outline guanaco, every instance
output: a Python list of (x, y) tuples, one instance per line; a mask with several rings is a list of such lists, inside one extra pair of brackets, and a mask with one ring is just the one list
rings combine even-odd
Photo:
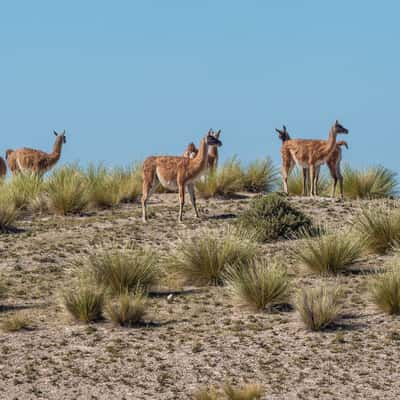
[(6, 163), (2, 157), (0, 157), (0, 178), (5, 178), (5, 177), (7, 173), (7, 167)]
[(187, 158), (180, 156), (150, 156), (144, 161), (142, 169), (143, 184), (142, 197), (142, 218), (145, 223), (147, 220), (147, 203), (152, 194), (159, 184), (170, 190), (179, 190), (179, 210), (178, 221), (182, 222), (183, 209), (185, 198), (185, 188), (187, 186), (191, 201), (193, 207), (197, 218), (199, 218), (196, 202), (194, 187), (194, 182), (202, 176), (207, 171), (207, 161), (208, 147), (212, 145), (222, 146), (222, 142), (213, 135), (211, 128), (201, 141), (197, 155), (193, 158)]
[(304, 176), (306, 172), (304, 169), (309, 169), (311, 185), (311, 196), (317, 195), (317, 179), (316, 168), (325, 163), (329, 159), (336, 148), (336, 138), (338, 134), (348, 134), (348, 129), (345, 128), (336, 120), (330, 130), (328, 140), (291, 139), (285, 140), (282, 145), (281, 151), (282, 157), (282, 172), (284, 188), (284, 192), (288, 193), (288, 189), (287, 180), (291, 170), (295, 164), (299, 165), (303, 170), (303, 184), (306, 185), (306, 179)]
[[(336, 147), (330, 157), (326, 162), (331, 176), (333, 180), (332, 197), (335, 197), (337, 183), (339, 180), (340, 191), (342, 199), (343, 197), (343, 177), (341, 173), (340, 165), (342, 158), (342, 151), (341, 147), (344, 146), (348, 149), (348, 145), (346, 141), (340, 141), (336, 143)], [(283, 163), (288, 161), (287, 158), (291, 156), (289, 151), (283, 147), (283, 143), (288, 140), (292, 140), (284, 124), (282, 129), (274, 129), (278, 132), (279, 138), (282, 142), (282, 146), (281, 150)], [(302, 191), (303, 195), (307, 195), (308, 191), (308, 186), (307, 182), (308, 176), (308, 168), (302, 168), (303, 176), (303, 189)], [(318, 187), (318, 183), (320, 171), (320, 166), (318, 166), (316, 170), (317, 182)], [(290, 169), (291, 171), (296, 162), (293, 159)]]
[(33, 173), (42, 176), (56, 164), (60, 158), (63, 146), (66, 142), (65, 130), (60, 134), (53, 130), (55, 137), (56, 137), (52, 153), (47, 153), (39, 150), (28, 148), (22, 148), (14, 151), (8, 150), (7, 153), (7, 160), (10, 168), (13, 174), (17, 172), (26, 173)]

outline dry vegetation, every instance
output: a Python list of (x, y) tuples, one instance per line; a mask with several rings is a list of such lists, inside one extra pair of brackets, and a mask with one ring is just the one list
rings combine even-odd
[[(246, 192), (229, 199), (230, 190), (220, 189), (198, 201), (203, 220), (197, 221), (188, 212), (184, 224), (176, 224), (177, 207), (176, 194), (155, 194), (150, 203), (149, 224), (142, 224), (140, 207), (136, 199), (140, 191), (138, 168), (114, 171), (100, 166), (85, 170), (75, 166), (69, 166), (55, 172), (42, 181), (26, 176), (27, 183), (5, 182), (0, 197), (0, 290), (0, 314), (2, 365), (0, 369), (0, 392), (4, 398), (171, 399), (215, 400), (380, 398), (395, 399), (400, 396), (398, 368), (400, 291), (397, 214), (400, 210), (400, 200), (382, 199), (336, 201), (332, 199), (285, 197), (278, 195), (259, 196)], [(239, 162), (239, 191), (269, 191), (276, 176), (263, 183), (272, 167), (259, 162), (244, 168)], [(222, 182), (233, 182), (230, 171), (225, 170)], [(392, 185), (377, 185), (391, 190), (378, 196), (392, 196)], [(235, 159), (229, 167), (236, 174)], [(322, 225), (325, 232), (314, 229)]]

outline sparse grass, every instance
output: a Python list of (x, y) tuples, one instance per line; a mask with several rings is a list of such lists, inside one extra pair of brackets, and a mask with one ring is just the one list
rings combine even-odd
[(117, 295), (137, 290), (139, 288), (146, 291), (157, 283), (158, 277), (157, 257), (149, 251), (135, 250), (129, 248), (119, 249), (118, 248), (100, 250), (88, 256), (84, 262), (90, 277), (92, 277), (97, 284), (102, 286), (113, 295)]
[(388, 271), (382, 274), (378, 274), (370, 279), (369, 288), (372, 300), (376, 304), (378, 308), (387, 313), (392, 315), (396, 314), (400, 314), (400, 256), (399, 251), (391, 262), (392, 264)]
[(106, 307), (106, 311), (110, 318), (116, 325), (125, 326), (133, 326), (138, 324), (142, 322), (144, 317), (146, 313), (147, 304), (147, 300), (144, 293), (140, 290), (133, 294), (126, 293), (120, 294), (116, 300), (110, 300)]
[(13, 196), (10, 191), (5, 184), (0, 191), (0, 231), (5, 231), (12, 227), (16, 220), (18, 215), (18, 211), (15, 205)]
[(257, 160), (252, 162), (244, 169), (242, 177), (242, 186), (244, 191), (257, 193), (264, 192), (271, 192), (276, 186), (278, 178), (278, 172), (272, 161), (272, 159), (268, 157), (267, 159), (263, 160)]
[(66, 309), (74, 319), (87, 323), (101, 320), (103, 315), (104, 297), (103, 291), (92, 285), (85, 283), (81, 283), (79, 287), (74, 287), (65, 291), (62, 295), (63, 303)]
[(248, 263), (257, 253), (255, 246), (247, 240), (236, 237), (232, 232), (228, 232), (224, 237), (220, 238), (207, 232), (201, 234), (191, 238), (186, 238), (180, 245), (174, 254), (169, 258), (169, 265), (171, 270), (175, 271), (188, 282), (201, 285), (219, 285), (223, 283), (223, 276), (228, 266), (234, 267), (242, 263)]
[(55, 214), (62, 215), (77, 213), (84, 211), (88, 205), (89, 201), (87, 181), (82, 171), (76, 166), (71, 165), (69, 166), (65, 166), (55, 171), (46, 183), (46, 192), (49, 202), (49, 209), (55, 213)]
[(220, 168), (211, 170), (205, 178), (196, 182), (196, 191), (199, 197), (204, 198), (208, 198), (218, 196), (230, 196), (243, 189), (243, 174), (240, 163), (235, 157), (225, 162), (226, 163)]
[(265, 259), (257, 259), (247, 264), (234, 267), (228, 267), (226, 274), (226, 284), (228, 289), (232, 296), (242, 303), (247, 305), (256, 310), (264, 310), (268, 307), (288, 301), (289, 289), (289, 282), (286, 271), (282, 264), (276, 261), (268, 261)]
[(224, 392), (228, 400), (260, 400), (265, 392), (262, 386), (257, 384), (248, 384), (241, 388), (234, 387), (228, 384), (224, 388)]
[(21, 313), (16, 314), (12, 315), (4, 319), (1, 325), (3, 331), (8, 332), (15, 332), (19, 331), (23, 329), (27, 329), (30, 325), (30, 321), (27, 316)]
[(336, 321), (339, 317), (342, 310), (341, 300), (343, 293), (342, 289), (338, 286), (329, 287), (324, 285), (319, 287), (313, 288), (303, 289), (297, 294), (295, 305), (303, 322), (307, 328), (313, 331), (321, 330), (327, 327)]
[(393, 248), (393, 246), (400, 242), (400, 210), (391, 211), (380, 208), (376, 208), (374, 209), (364, 209), (360, 215), (355, 219), (355, 228), (365, 244), (366, 249), (374, 253), (383, 254)]
[(275, 193), (254, 199), (250, 204), (249, 208), (238, 218), (237, 225), (240, 230), (245, 230), (253, 232), (258, 241), (263, 242), (280, 238), (289, 238), (301, 231), (311, 232), (312, 228), (311, 219), (300, 211), (293, 207), (279, 194)]
[(193, 400), (219, 400), (221, 399), (218, 394), (214, 389), (202, 388), (200, 389), (194, 393), (193, 398)]
[(19, 209), (27, 209), (31, 207), (32, 203), (36, 201), (44, 188), (44, 184), (43, 180), (39, 175), (35, 174), (19, 174), (12, 177), (12, 181), (8, 184), (10, 192), (16, 208)]
[[(288, 186), (289, 194), (292, 195), (303, 196), (303, 175), (302, 170), (296, 167), (291, 173), (288, 179)], [(329, 180), (325, 174), (321, 171), (318, 183), (318, 194), (327, 194), (329, 187)], [(308, 181), (308, 186), (310, 186), (309, 183)], [(309, 187), (308, 191), (311, 189)]]
[(293, 251), (294, 257), (301, 263), (313, 272), (321, 274), (335, 274), (346, 269), (357, 261), (362, 254), (363, 248), (362, 242), (348, 232), (333, 234), (323, 234), (319, 236), (311, 237), (308, 235), (305, 236), (305, 240)]
[(347, 166), (343, 170), (344, 184), (344, 192), (345, 196), (354, 199), (368, 199), (390, 197), (397, 195), (397, 174), (394, 172), (382, 166), (377, 166), (362, 170), (357, 170)]

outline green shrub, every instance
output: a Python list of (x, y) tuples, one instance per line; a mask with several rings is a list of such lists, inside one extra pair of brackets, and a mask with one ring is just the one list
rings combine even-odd
[(321, 274), (334, 274), (339, 272), (354, 264), (361, 256), (363, 249), (362, 243), (347, 232), (342, 233), (321, 235), (314, 237), (307, 235), (305, 240), (294, 251), (295, 258), (312, 271)]
[(62, 296), (64, 305), (66, 309), (76, 320), (84, 322), (90, 322), (102, 319), (104, 302), (104, 296), (103, 291), (89, 284), (82, 283), (79, 287), (72, 288), (65, 291)]
[(228, 266), (234, 267), (242, 263), (248, 262), (257, 254), (257, 250), (249, 241), (238, 238), (232, 232), (228, 232), (225, 237), (220, 238), (207, 232), (191, 238), (186, 238), (180, 245), (174, 255), (169, 258), (169, 267), (188, 282), (201, 285), (219, 285), (223, 283), (223, 276)]
[(382, 166), (377, 166), (362, 170), (353, 169), (346, 165), (343, 172), (344, 182), (344, 190), (345, 196), (354, 199), (366, 199), (390, 197), (397, 195), (397, 174), (394, 172)]
[(276, 168), (273, 163), (271, 158), (268, 158), (264, 160), (257, 160), (250, 163), (243, 173), (242, 180), (243, 191), (258, 193), (259, 192), (271, 192), (276, 186), (278, 177), (278, 173)]
[(87, 257), (84, 262), (90, 277), (94, 279), (97, 284), (102, 286), (112, 294), (117, 295), (136, 290), (140, 288), (146, 291), (157, 283), (158, 279), (157, 257), (149, 251), (135, 250), (127, 248), (123, 249), (114, 249), (107, 250), (105, 249), (96, 252)]
[(81, 212), (85, 210), (89, 201), (87, 181), (82, 171), (77, 166), (66, 166), (55, 171), (49, 179), (46, 185), (46, 192), (48, 197), (50, 210), (59, 215), (64, 215)]
[(120, 294), (117, 300), (111, 300), (107, 305), (106, 309), (107, 313), (112, 321), (117, 325), (124, 326), (133, 326), (138, 324), (142, 322), (146, 313), (147, 303), (145, 293), (139, 290), (134, 294), (124, 293)]
[(248, 209), (238, 218), (237, 225), (240, 229), (254, 232), (257, 238), (261, 242), (265, 242), (269, 240), (275, 240), (279, 238), (288, 238), (302, 231), (311, 232), (312, 228), (312, 223), (310, 218), (289, 204), (281, 195), (275, 193), (253, 199)]
[(284, 267), (279, 263), (275, 261), (270, 261), (257, 259), (247, 264), (233, 267), (228, 267), (226, 274), (226, 284), (231, 295), (239, 301), (257, 310), (263, 310), (274, 305), (288, 301), (289, 287), (289, 281)]
[(360, 215), (355, 219), (355, 228), (367, 249), (374, 253), (383, 254), (392, 248), (395, 244), (400, 242), (400, 210), (391, 211), (380, 208), (376, 208), (374, 209), (364, 209)]
[(304, 289), (297, 295), (295, 305), (303, 322), (308, 329), (315, 331), (321, 330), (327, 327), (333, 323), (339, 318), (342, 308), (340, 301), (342, 297), (343, 293), (342, 289), (338, 286), (331, 287), (325, 286), (319, 286), (321, 287)]
[(382, 274), (378, 274), (371, 279), (369, 287), (370, 293), (373, 301), (378, 307), (380, 309), (386, 313), (391, 314), (400, 314), (400, 267), (398, 261), (398, 255), (397, 257), (397, 265), (395, 265), (388, 271)]

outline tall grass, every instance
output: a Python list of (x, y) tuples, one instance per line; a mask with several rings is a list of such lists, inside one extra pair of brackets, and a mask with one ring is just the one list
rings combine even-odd
[(360, 215), (355, 219), (355, 228), (358, 233), (360, 238), (364, 241), (366, 248), (373, 253), (384, 254), (400, 241), (400, 211), (398, 210), (390, 211), (383, 208), (364, 209)]
[(37, 201), (44, 189), (44, 183), (43, 178), (36, 174), (19, 174), (15, 176), (14, 175), (11, 181), (8, 185), (12, 198), (16, 208), (21, 209), (26, 209), (31, 208), (33, 204)]
[(262, 386), (258, 384), (246, 384), (244, 387), (240, 388), (235, 387), (227, 383), (224, 388), (224, 392), (228, 400), (260, 400), (265, 392)]
[[(288, 190), (291, 195), (303, 196), (303, 173), (301, 169), (296, 167), (292, 171), (288, 179)], [(329, 187), (329, 180), (322, 170), (318, 182), (318, 194), (327, 194)], [(308, 188), (308, 192), (310, 192), (310, 184), (308, 178), (307, 182)]]
[(14, 224), (18, 215), (18, 211), (14, 201), (14, 197), (5, 183), (0, 190), (0, 230), (5, 231), (14, 226)]
[(400, 256), (397, 249), (397, 253), (392, 261), (392, 265), (390, 266), (388, 271), (382, 274), (377, 274), (369, 281), (369, 290), (372, 300), (377, 306), (380, 309), (386, 313), (391, 314), (400, 314)]
[(303, 322), (307, 328), (313, 331), (321, 330), (327, 327), (336, 321), (339, 317), (342, 310), (341, 299), (343, 295), (342, 289), (338, 286), (327, 287), (326, 285), (315, 288), (302, 289), (297, 295), (295, 303), (296, 308)]
[(275, 261), (269, 261), (265, 259), (256, 259), (247, 264), (233, 267), (228, 267), (225, 276), (225, 282), (230, 293), (235, 298), (241, 303), (247, 305), (256, 310), (264, 310), (276, 304), (287, 302), (289, 294), (289, 282), (286, 271), (282, 264)]
[(79, 287), (75, 287), (64, 291), (62, 295), (63, 303), (66, 309), (76, 320), (84, 322), (90, 322), (102, 319), (104, 303), (104, 296), (103, 292), (94, 286), (86, 283), (81, 283)]
[(131, 326), (136, 325), (142, 322), (144, 317), (146, 313), (147, 304), (147, 300), (145, 295), (143, 291), (137, 291), (135, 294), (125, 293), (120, 294), (116, 300), (110, 300), (106, 307), (106, 311), (110, 318), (116, 325), (125, 326)]
[(218, 196), (229, 196), (235, 194), (243, 188), (242, 182), (243, 178), (243, 174), (239, 160), (234, 157), (224, 163), (222, 167), (218, 169), (211, 169), (203, 179), (196, 182), (196, 191), (199, 197), (204, 198), (208, 198)]
[(277, 183), (279, 175), (277, 169), (274, 165), (272, 159), (268, 157), (264, 160), (257, 160), (250, 163), (243, 171), (242, 177), (242, 181), (243, 191), (258, 193), (263, 192), (270, 192), (276, 188)]
[(253, 232), (255, 236), (261, 242), (265, 242), (271, 240), (275, 240), (279, 238), (288, 238), (299, 232), (312, 230), (312, 223), (310, 218), (297, 209), (290, 205), (290, 203), (277, 193), (273, 193), (265, 196), (254, 199), (250, 204), (249, 208), (240, 215), (237, 221), (237, 226), (242, 230)]
[(334, 274), (346, 269), (357, 261), (361, 255), (363, 250), (363, 243), (347, 231), (342, 233), (321, 235), (315, 237), (305, 236), (305, 240), (295, 249), (293, 253), (296, 259), (305, 266), (313, 272), (321, 274)]
[(77, 167), (73, 165), (65, 166), (55, 171), (46, 183), (46, 193), (48, 197), (49, 205), (50, 210), (59, 215), (64, 215), (82, 212), (87, 208), (89, 202), (89, 198), (87, 185), (87, 181), (82, 171)]
[(250, 241), (236, 237), (232, 232), (226, 233), (224, 237), (218, 237), (208, 232), (190, 238), (186, 238), (178, 247), (175, 253), (170, 258), (168, 263), (170, 269), (174, 271), (188, 282), (200, 285), (221, 285), (223, 282), (223, 278), (228, 266), (233, 267), (247, 263), (258, 253), (255, 247)]
[(97, 251), (87, 257), (84, 261), (85, 268), (89, 276), (99, 285), (114, 295), (122, 294), (140, 289), (146, 291), (156, 284), (158, 280), (158, 269), (157, 265), (158, 261), (156, 256), (148, 251), (127, 248), (121, 249), (113, 248), (111, 249), (105, 249)]
[(362, 170), (357, 170), (347, 166), (343, 170), (344, 184), (344, 190), (345, 196), (354, 199), (368, 199), (390, 197), (395, 196), (397, 193), (398, 186), (396, 173), (382, 166), (377, 166)]

